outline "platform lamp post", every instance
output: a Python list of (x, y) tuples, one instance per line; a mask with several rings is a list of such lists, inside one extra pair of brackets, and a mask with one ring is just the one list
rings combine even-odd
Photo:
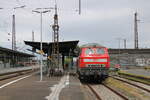
[(0, 8), (1, 11), (3, 8)]
[[(18, 6), (13, 8), (12, 22), (12, 50), (16, 51), (17, 50), (16, 45), (16, 28), (15, 25), (16, 27), (15, 16), (15, 11), (16, 9), (25, 8), (27, 6), (24, 5), (22, 6)], [(17, 61), (15, 56), (13, 52), (12, 57), (12, 63), (14, 68), (16, 64), (16, 60)]]
[(0, 10), (3, 10), (3, 8), (0, 8)]
[(42, 66), (43, 64), (43, 60), (42, 51), (43, 53), (42, 48), (42, 14), (45, 13), (50, 12), (50, 10), (42, 11), (32, 10), (32, 12), (39, 13), (41, 15), (40, 24), (41, 24), (40, 27), (41, 36), (40, 47), (40, 81), (44, 80), (43, 79), (43, 71)]
[(22, 6), (18, 6), (13, 8), (14, 14), (13, 12), (12, 19), (12, 50), (15, 50), (16, 52), (16, 28), (15, 25), (16, 27), (15, 23), (16, 25), (15, 20), (15, 11), (16, 9), (25, 8), (27, 6), (24, 5)]

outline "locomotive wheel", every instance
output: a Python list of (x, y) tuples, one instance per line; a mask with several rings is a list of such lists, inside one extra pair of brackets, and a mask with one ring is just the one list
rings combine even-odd
[(81, 75), (79, 75), (79, 80), (83, 83), (85, 81), (83, 76)]

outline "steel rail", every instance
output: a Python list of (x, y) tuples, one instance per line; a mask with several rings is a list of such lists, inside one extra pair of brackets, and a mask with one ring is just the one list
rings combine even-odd
[[(150, 84), (143, 82), (131, 79), (127, 77), (115, 75), (115, 76), (129, 80), (141, 83), (146, 85), (150, 85)], [(112, 77), (111, 75), (110, 77)]]
[(102, 83), (103, 87), (104, 86), (119, 96), (123, 99), (126, 100), (130, 100), (128, 98), (117, 91), (113, 89), (107, 85)]
[(87, 84), (88, 88), (91, 90), (98, 100), (103, 100), (101, 98), (91, 85)]
[(140, 86), (127, 81), (114, 77), (111, 77), (115, 79), (126, 83), (136, 87), (146, 91), (149, 92), (150, 92), (150, 90)]

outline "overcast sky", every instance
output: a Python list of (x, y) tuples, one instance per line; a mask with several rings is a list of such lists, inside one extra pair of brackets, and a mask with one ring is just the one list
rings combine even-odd
[[(78, 0), (57, 0), (58, 7), (59, 11), (58, 12), (59, 17), (60, 33), (59, 31), (60, 37), (60, 41), (67, 41), (78, 40), (80, 41), (79, 45), (86, 43), (99, 43), (109, 48), (118, 48), (118, 38), (127, 39), (127, 48), (134, 48), (134, 14), (136, 10), (138, 13), (138, 18), (142, 21), (138, 23), (139, 39), (139, 47), (142, 48), (146, 47), (150, 49), (150, 33), (149, 35), (150, 30), (149, 25), (150, 27), (150, 12), (149, 14), (150, 6), (150, 0), (81, 0), (82, 4), (81, 15), (79, 15), (77, 11), (78, 9)], [(22, 46), (23, 40), (32, 40), (32, 29), (35, 33), (35, 41), (40, 41), (40, 14), (30, 12), (36, 8), (49, 7), (54, 7), (54, 0), (0, 0), (0, 8), (5, 8), (2, 10), (0, 10), (0, 46), (7, 47), (11, 47), (11, 42), (7, 40), (12, 38), (6, 33), (11, 33), (12, 27), (12, 14), (15, 13), (16, 17), (16, 31), (17, 45)], [(51, 13), (43, 14), (43, 41), (47, 41), (52, 42), (52, 28), (49, 26), (53, 24), (53, 18), (54, 12), (52, 9)], [(13, 11), (13, 7), (21, 6), (26, 4), (26, 8)], [(123, 40), (121, 40), (121, 47), (123, 47)], [(18, 48), (24, 48), (20, 47)]]

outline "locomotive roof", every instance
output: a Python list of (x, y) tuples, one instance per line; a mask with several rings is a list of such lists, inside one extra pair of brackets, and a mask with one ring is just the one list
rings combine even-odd
[(93, 47), (104, 47), (104, 46), (97, 43), (87, 43), (89, 44), (85, 44), (81, 46), (80, 47), (80, 48)]

